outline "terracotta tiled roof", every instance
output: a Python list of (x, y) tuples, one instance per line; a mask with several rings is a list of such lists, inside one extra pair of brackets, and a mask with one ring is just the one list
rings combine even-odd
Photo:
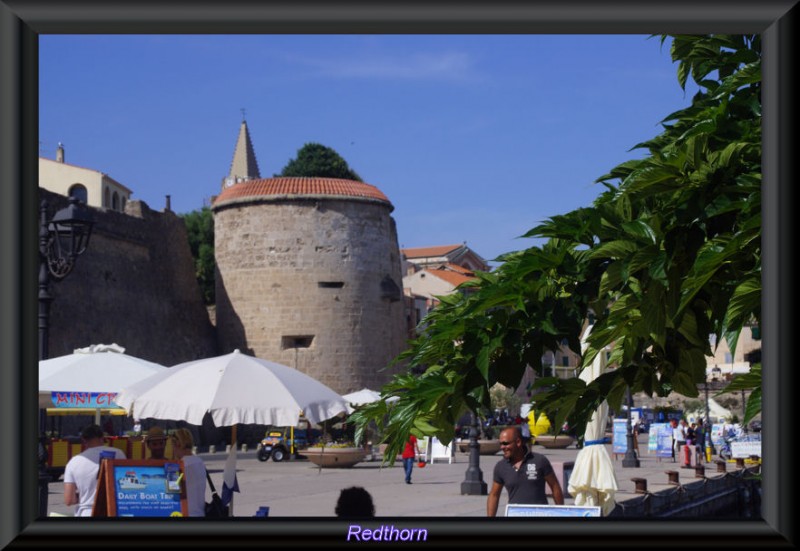
[(337, 196), (353, 198), (376, 200), (391, 205), (389, 200), (376, 186), (352, 180), (329, 178), (295, 177), (276, 177), (278, 178), (255, 179), (237, 183), (223, 190), (214, 200), (214, 206), (231, 201), (243, 200), (262, 197), (278, 196), (287, 198), (306, 197), (326, 197)]
[(454, 245), (450, 245), (415, 248), (405, 248), (400, 250), (408, 259), (432, 257), (439, 257), (444, 256), (453, 251), (464, 246), (461, 244)]
[(474, 276), (474, 272), (469, 269), (459, 265), (451, 263), (447, 263), (436, 269), (441, 270), (447, 270), (470, 276)]
[(471, 277), (450, 271), (438, 269), (436, 270), (424, 270), (425, 272), (433, 275), (449, 283), (455, 287), (467, 281), (471, 281), (476, 279), (475, 277)]

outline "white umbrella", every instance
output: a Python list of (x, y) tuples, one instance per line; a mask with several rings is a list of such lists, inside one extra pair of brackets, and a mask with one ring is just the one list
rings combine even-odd
[(125, 387), (156, 374), (168, 370), (165, 366), (128, 355), (123, 353), (125, 349), (115, 344), (107, 345), (99, 344), (76, 350), (71, 354), (50, 359), (39, 362), (39, 404), (41, 408), (58, 408), (74, 407), (85, 409), (113, 409), (118, 405), (113, 401), (116, 394)]
[(362, 388), (362, 389), (342, 396), (347, 403), (347, 414), (351, 414), (354, 410), (353, 406), (361, 405), (375, 402), (380, 400), (380, 393), (367, 388)]
[[(574, 504), (578, 506), (599, 506), (603, 515), (608, 515), (615, 507), (615, 495), (618, 489), (613, 464), (604, 445), (601, 444), (604, 436), (608, 410), (607, 402), (603, 402), (593, 415), (586, 427), (584, 439), (584, 446), (577, 455), (569, 480), (568, 491), (574, 498)], [(580, 376), (587, 384), (601, 375), (606, 369), (605, 351), (601, 350), (594, 359), (591, 365), (583, 369)], [(588, 345), (587, 339), (593, 327), (589, 325), (582, 339), (582, 349), (584, 353)]]
[[(348, 415), (354, 412), (354, 408), (351, 406), (356, 406), (376, 402), (382, 400), (380, 393), (366, 388), (342, 396), (348, 403), (347, 411)], [(390, 396), (384, 400), (387, 404), (391, 404), (401, 399), (397, 396)]]
[(200, 426), (206, 413), (210, 413), (216, 426), (232, 426), (232, 445), (226, 465), (223, 483), (223, 493), (233, 512), (233, 491), (238, 491), (235, 474), (236, 454), (236, 425), (240, 423), (285, 426), (298, 426), (301, 412), (312, 423), (316, 424), (346, 411), (347, 404), (339, 394), (315, 379), (293, 368), (244, 354), (237, 350), (230, 354), (186, 362), (127, 387), (117, 396), (116, 402), (131, 414), (141, 418), (180, 420)]
[(301, 411), (310, 422), (316, 424), (346, 411), (347, 403), (339, 394), (313, 378), (290, 367), (247, 355), (237, 350), (230, 354), (182, 363), (154, 376), (126, 387), (116, 398), (116, 403), (138, 418), (153, 418), (185, 421), (200, 426), (206, 412), (210, 412), (216, 426), (230, 426), (238, 423), (286, 426), (298, 426)]

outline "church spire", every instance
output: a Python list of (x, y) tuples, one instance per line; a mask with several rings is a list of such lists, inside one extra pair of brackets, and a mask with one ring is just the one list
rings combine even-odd
[(240, 181), (261, 178), (252, 143), (246, 121), (244, 118), (244, 110), (242, 110), (243, 118), (241, 123), (232, 161), (229, 174), (223, 180), (223, 188)]

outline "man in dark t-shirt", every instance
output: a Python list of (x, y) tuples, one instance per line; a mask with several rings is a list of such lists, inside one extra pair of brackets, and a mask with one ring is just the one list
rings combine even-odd
[(518, 426), (505, 428), (500, 435), (500, 443), (504, 458), (494, 467), (493, 484), (487, 499), (487, 516), (492, 517), (496, 516), (500, 496), (504, 486), (509, 494), (508, 503), (531, 504), (548, 504), (545, 489), (546, 482), (550, 487), (554, 502), (558, 505), (564, 505), (562, 489), (549, 461), (544, 455), (529, 451), (523, 442), (521, 432)]

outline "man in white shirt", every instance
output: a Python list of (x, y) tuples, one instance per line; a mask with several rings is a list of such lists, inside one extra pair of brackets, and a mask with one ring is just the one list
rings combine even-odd
[(673, 418), (669, 421), (672, 429), (673, 441), (673, 462), (675, 462), (677, 458), (681, 458), (681, 452), (682, 448), (686, 443), (686, 436), (683, 424), (679, 424), (678, 420)]
[(80, 454), (70, 459), (65, 468), (64, 477), (64, 501), (66, 505), (76, 505), (74, 516), (91, 516), (96, 491), (101, 451), (113, 453), (114, 459), (126, 459), (125, 454), (119, 449), (105, 445), (103, 431), (99, 425), (90, 425), (81, 432), (81, 437), (86, 449)]

